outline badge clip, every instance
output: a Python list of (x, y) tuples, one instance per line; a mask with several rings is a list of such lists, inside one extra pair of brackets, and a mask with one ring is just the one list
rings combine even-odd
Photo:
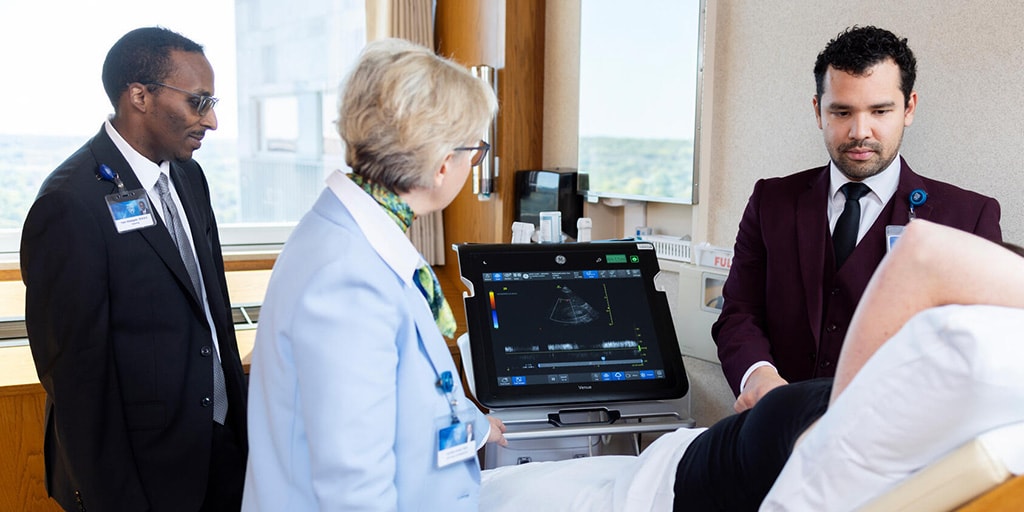
[(909, 200), (910, 204), (909, 215), (909, 220), (913, 220), (916, 218), (915, 207), (923, 205), (927, 199), (927, 193), (922, 189), (915, 189), (910, 193)]
[(445, 371), (441, 373), (441, 374), (437, 382), (437, 387), (441, 389), (445, 393), (451, 393), (454, 389), (454, 382), (452, 373), (449, 371)]
[(119, 194), (124, 195), (127, 193), (123, 183), (120, 179), (118, 174), (105, 164), (100, 164), (97, 172), (99, 178), (113, 183), (117, 186)]

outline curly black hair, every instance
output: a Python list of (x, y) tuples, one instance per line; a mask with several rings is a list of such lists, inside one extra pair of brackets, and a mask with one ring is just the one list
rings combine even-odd
[(900, 88), (908, 105), (916, 77), (916, 58), (907, 44), (907, 39), (898, 37), (890, 31), (872, 26), (859, 27), (854, 25), (833, 38), (818, 56), (814, 68), (817, 98), (821, 98), (824, 91), (824, 77), (829, 67), (855, 75), (861, 75), (873, 66), (891, 58), (896, 63), (900, 70), (901, 81)]
[(109, 50), (102, 67), (102, 79), (105, 91), (116, 112), (119, 98), (132, 82), (147, 83), (163, 81), (171, 71), (168, 67), (172, 50), (203, 54), (203, 47), (191, 40), (177, 33), (162, 27), (146, 27), (132, 30), (120, 38)]

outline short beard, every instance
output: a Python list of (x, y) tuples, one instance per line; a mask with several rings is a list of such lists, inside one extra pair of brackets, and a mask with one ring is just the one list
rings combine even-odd
[[(888, 160), (881, 162), (878, 166), (870, 168), (856, 167), (848, 167), (845, 163), (851, 163), (851, 161), (834, 157), (833, 161), (838, 169), (847, 177), (853, 180), (859, 181), (876, 175), (882, 172), (891, 165), (899, 151), (895, 151)], [(842, 144), (836, 149), (837, 156), (842, 156), (849, 150), (857, 148), (866, 148), (874, 151), (876, 155), (882, 156), (884, 149), (881, 143), (868, 141), (863, 139)]]

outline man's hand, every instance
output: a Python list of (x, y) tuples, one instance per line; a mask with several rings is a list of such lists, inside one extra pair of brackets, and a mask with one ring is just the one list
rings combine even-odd
[(738, 413), (751, 408), (766, 394), (770, 391), (780, 386), (788, 384), (788, 382), (779, 376), (776, 369), (771, 366), (761, 366), (754, 370), (750, 375), (747, 380), (743, 390), (734, 404), (734, 410)]

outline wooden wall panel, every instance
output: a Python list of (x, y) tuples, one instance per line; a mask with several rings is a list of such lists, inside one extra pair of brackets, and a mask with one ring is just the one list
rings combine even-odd
[[(436, 21), (435, 34), (438, 54), (452, 58), (467, 67), (484, 64), (497, 68), (499, 88), (502, 80), (500, 67), (503, 60), (499, 30), (495, 29), (501, 22), (503, 15), (498, 0), (438, 0), (436, 10)], [(480, 202), (472, 192), (472, 186), (468, 183), (444, 212), (446, 263), (455, 263), (454, 254), (449, 248), (451, 243), (495, 241), (495, 226), (501, 222), (500, 211), (494, 205), (496, 201)], [(458, 281), (457, 265), (448, 264), (443, 268), (451, 281)], [(502, 136), (499, 132), (494, 154), (500, 158), (502, 153)], [(499, 113), (499, 121), (503, 113)]]
[(501, 17), (499, 1), (494, 0), (438, 0), (435, 13), (435, 49), (438, 54), (455, 60), (468, 67), (473, 65), (484, 64), (496, 66), (501, 62), (500, 45), (494, 29)]
[(542, 156), (545, 6), (544, 0), (437, 0), (436, 25), (437, 52), (468, 66), (486, 64), (496, 67), (499, 105), (496, 153), (499, 171), (495, 192), (489, 201), (479, 201), (468, 183), (444, 213), (446, 265), (437, 269), (447, 277), (440, 280), (457, 318), (464, 317), (457, 260), (450, 244), (467, 242), (482, 243), (507, 242), (511, 239), (511, 224), (514, 218), (514, 174), (516, 170), (540, 168)]
[(506, 2), (506, 32), (504, 69), (499, 70), (498, 83), (501, 111), (499, 115), (498, 138), (500, 144), (501, 170), (497, 185), (501, 193), (495, 205), (500, 211), (501, 226), (497, 226), (495, 241), (509, 242), (511, 238), (511, 224), (515, 215), (514, 192), (514, 175), (517, 170), (540, 169), (542, 164), (543, 134), (543, 110), (545, 9), (543, 1), (515, 1)]
[(30, 390), (25, 385), (0, 390), (0, 456), (3, 462), (0, 466), (0, 510), (45, 511), (60, 511), (58, 504), (48, 497), (45, 489), (43, 447), (45, 393), (40, 385), (36, 384)]

